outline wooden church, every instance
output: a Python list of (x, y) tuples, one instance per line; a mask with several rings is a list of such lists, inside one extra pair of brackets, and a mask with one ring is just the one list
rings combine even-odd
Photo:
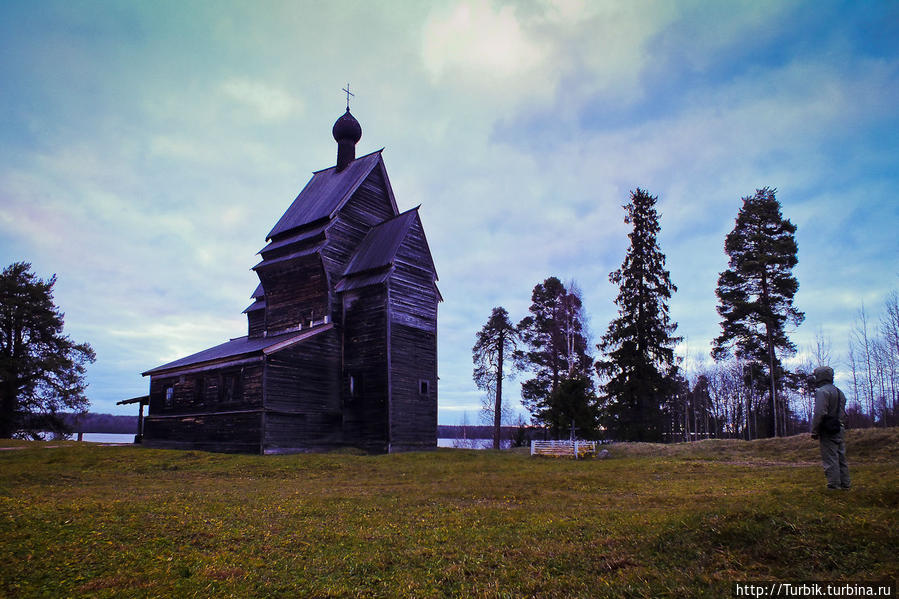
[(143, 426), (143, 444), (154, 447), (261, 453), (319, 451), (350, 446), (374, 453), (434, 449), (437, 441), (437, 308), (440, 301), (436, 271), (417, 208), (399, 213), (380, 150), (356, 159), (354, 150), (363, 132), (348, 107), (331, 130), (338, 146), (336, 165), (316, 172), (267, 236), (260, 261), (253, 269), (260, 279), (247, 313), (248, 334), (143, 373), (150, 378), (149, 411)]

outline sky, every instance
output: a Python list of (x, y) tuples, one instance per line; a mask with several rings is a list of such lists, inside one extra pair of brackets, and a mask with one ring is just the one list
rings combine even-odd
[[(494, 306), (505, 306), (514, 321), (526, 316), (533, 286), (551, 275), (580, 286), (595, 343), (617, 313), (609, 273), (620, 266), (628, 244), (623, 205), (637, 186), (659, 197), (660, 245), (678, 290), (670, 305), (688, 365), (709, 360), (710, 341), (720, 333), (714, 286), (728, 262), (722, 247), (744, 198), (764, 186), (776, 188), (784, 216), (798, 226), (797, 306), (807, 317), (789, 336), (805, 352), (819, 333), (832, 342), (838, 380), (846, 380), (847, 336), (861, 305), (875, 315), (890, 291), (899, 288), (899, 2), (660, 2), (579, 0), (400, 2), (3, 1), (0, 5), (0, 257), (4, 265), (27, 260), (44, 279), (56, 272), (55, 300), (66, 315), (66, 334), (93, 345), (98, 357), (87, 373), (92, 412), (135, 413), (115, 401), (148, 393), (143, 371), (247, 333), (244, 310), (258, 281), (251, 270), (268, 232), (315, 171), (333, 166), (337, 152), (330, 128), (345, 109), (347, 82), (355, 94), (350, 107), (364, 129), (357, 156), (385, 147), (383, 154), (400, 211), (419, 206), (445, 300), (439, 307), (439, 422), (476, 421), (482, 397), (472, 382), (471, 346)], [(513, 384), (506, 399), (519, 400)]]

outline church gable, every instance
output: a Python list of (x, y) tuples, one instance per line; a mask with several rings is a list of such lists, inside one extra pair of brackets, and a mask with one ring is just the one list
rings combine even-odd
[(436, 333), (437, 305), (441, 298), (436, 286), (437, 277), (430, 251), (421, 222), (416, 210), (405, 235), (397, 248), (389, 281), (391, 300), (391, 318), (395, 322)]
[(348, 263), (357, 252), (360, 245), (372, 229), (383, 222), (396, 216), (397, 210), (386, 174), (381, 168), (373, 168), (367, 177), (356, 189), (343, 205), (337, 208), (327, 229), (327, 241), (322, 249), (322, 255), (329, 271), (336, 282), (343, 273)]
[(336, 286), (336, 291), (340, 292), (373, 284), (384, 282), (393, 263), (397, 251), (406, 235), (411, 224), (415, 218), (415, 211), (409, 211), (383, 222), (371, 229), (359, 245), (342, 275), (343, 277)]
[(433, 282), (437, 280), (436, 269), (419, 215), (416, 208), (414, 212), (415, 217), (412, 221), (402, 243), (398, 248), (396, 254), (396, 263), (422, 270), (428, 273), (428, 278)]

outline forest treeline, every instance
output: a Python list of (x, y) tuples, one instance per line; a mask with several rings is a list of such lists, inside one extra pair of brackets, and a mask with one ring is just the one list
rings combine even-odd
[(129, 415), (117, 415), (86, 412), (84, 413), (63, 413), (61, 416), (68, 430), (77, 433), (105, 433), (132, 434), (136, 433), (138, 417)]
[(806, 317), (792, 302), (800, 285), (793, 272), (797, 262), (796, 226), (783, 216), (775, 189), (765, 187), (746, 197), (723, 244), (729, 267), (719, 274), (716, 291), (721, 334), (713, 340), (709, 363), (704, 356), (678, 356), (675, 349), (682, 340), (669, 313), (669, 302), (677, 289), (666, 267), (666, 258), (659, 245), (660, 218), (655, 206), (658, 198), (639, 188), (631, 192), (623, 221), (631, 226), (630, 244), (621, 266), (608, 276), (618, 288), (617, 313), (596, 345), (590, 343), (581, 291), (576, 284), (552, 276), (534, 286), (528, 313), (515, 324), (505, 308), (495, 306), (472, 347), (474, 382), (483, 393), (482, 420), (494, 427), (494, 447), (500, 447), (500, 424), (510, 424), (512, 411), (502, 395), (503, 382), (521, 376), (521, 402), (530, 415), (530, 424), (546, 428), (555, 437), (599, 438), (634, 441), (680, 441), (714, 437), (754, 439), (809, 431), (815, 392), (808, 378), (816, 366), (828, 365), (851, 375), (847, 411), (848, 427), (896, 425), (899, 414), (899, 298), (893, 291), (875, 321), (862, 306), (849, 339), (848, 358), (844, 363), (831, 350), (831, 341), (819, 330), (814, 347), (799, 349), (788, 336)]

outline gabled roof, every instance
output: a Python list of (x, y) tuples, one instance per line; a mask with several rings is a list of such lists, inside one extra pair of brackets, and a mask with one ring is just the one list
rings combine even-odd
[[(397, 252), (418, 217), (418, 206), (373, 227), (360, 244), (345, 270), (343, 278), (335, 285), (335, 291), (340, 292), (384, 282), (390, 276)], [(431, 260), (430, 265), (436, 281), (436, 271)], [(438, 297), (442, 300), (438, 291)]]
[(412, 224), (417, 216), (417, 207), (379, 224), (370, 230), (359, 246), (344, 272), (344, 276), (360, 273), (390, 265), (393, 261), (397, 251)]
[(322, 224), (317, 225), (310, 228), (304, 227), (283, 237), (277, 241), (271, 241), (257, 253), (264, 256), (272, 251), (293, 245), (299, 245), (313, 241), (320, 241), (325, 239), (325, 232), (328, 224), (322, 220)]
[(265, 309), (266, 305), (266, 300), (263, 298), (259, 298), (254, 301), (254, 303), (247, 307), (242, 313), (247, 313)]
[(305, 330), (292, 332), (274, 336), (250, 338), (246, 336), (237, 338), (178, 360), (156, 367), (141, 374), (145, 376), (164, 372), (181, 370), (204, 363), (218, 361), (256, 354), (266, 354), (283, 349), (326, 330), (333, 328), (333, 324), (326, 324)]
[(250, 269), (255, 271), (263, 267), (269, 266), (300, 257), (315, 254), (323, 248), (325, 244), (325, 239), (316, 244), (286, 255), (270, 259), (264, 259)]
[(381, 150), (372, 153), (355, 159), (344, 170), (337, 172), (336, 166), (313, 173), (313, 176), (267, 236), (267, 240), (308, 224), (321, 220), (331, 218), (336, 211), (341, 208), (373, 170), (380, 164), (391, 202), (396, 206), (381, 156)]

